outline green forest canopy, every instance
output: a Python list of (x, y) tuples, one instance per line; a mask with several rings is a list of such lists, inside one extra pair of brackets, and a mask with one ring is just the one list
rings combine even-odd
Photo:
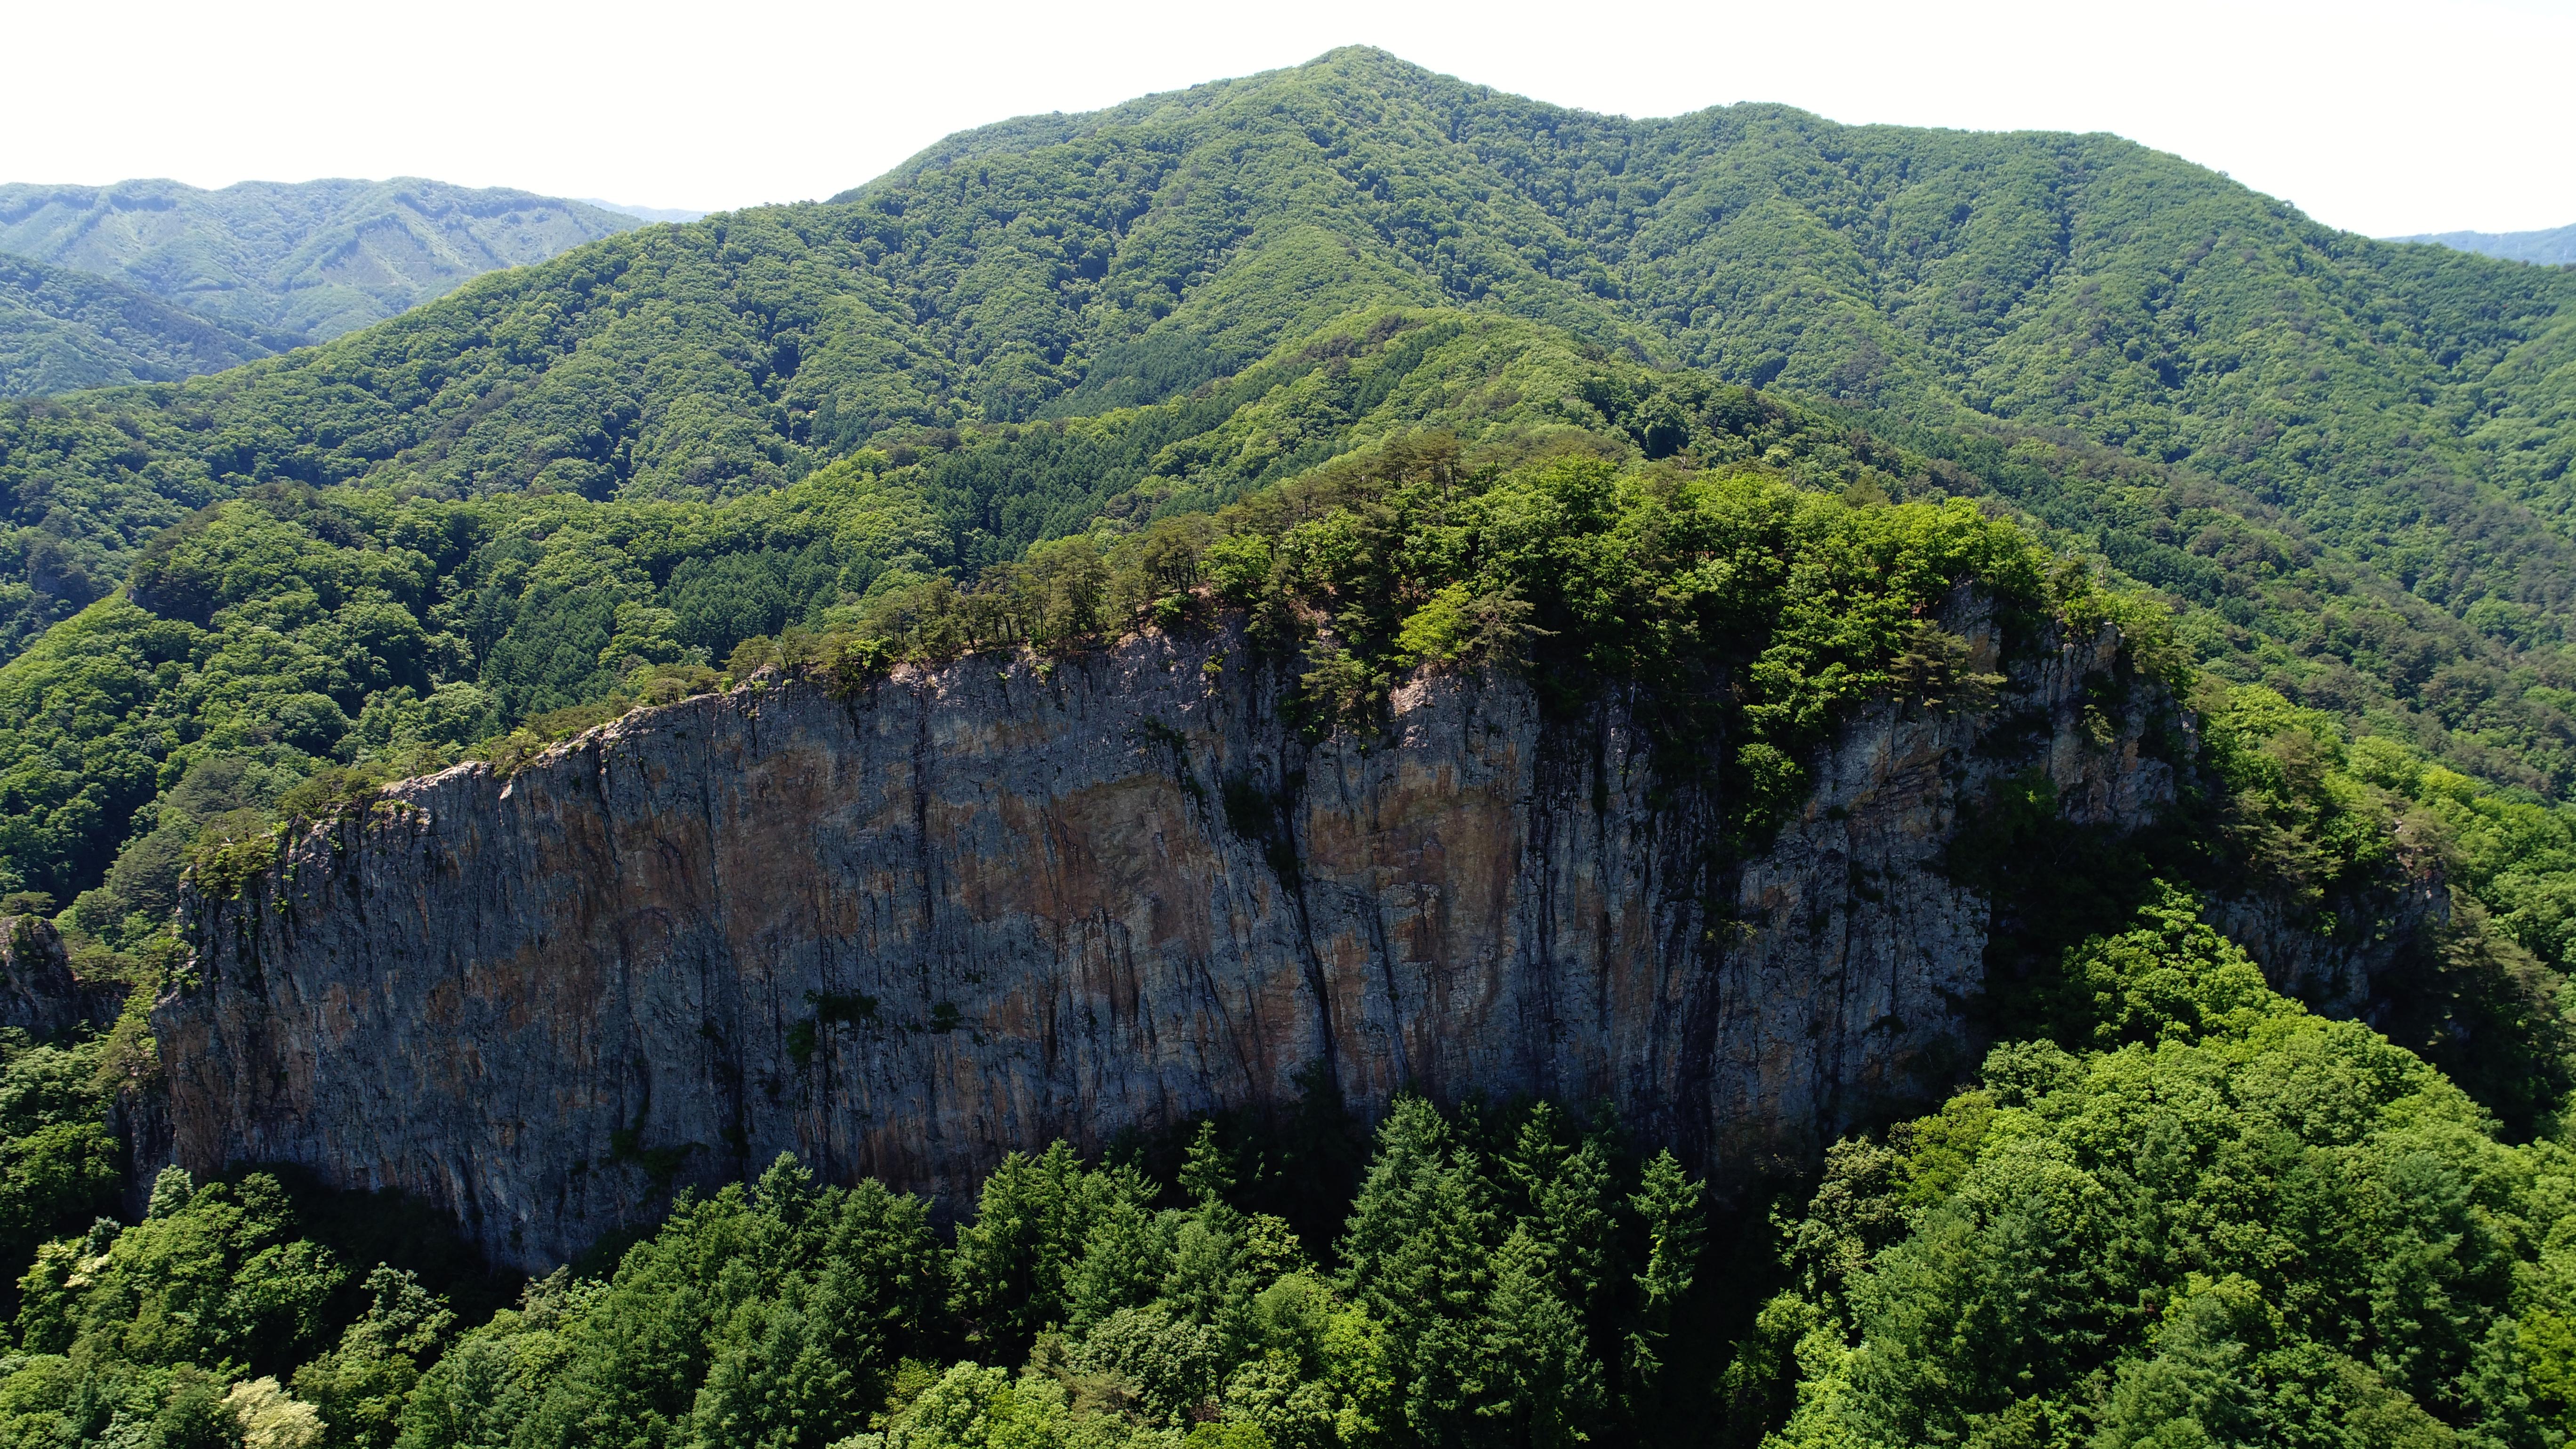
[[(2290, 534), (2285, 564), (2322, 566), (2496, 644), (2468, 686), (2432, 677), (2481, 653), (2448, 647), (2384, 666), (2383, 681), (2407, 704), (2475, 714), (2498, 682), (2549, 673), (2567, 608), (2571, 278), (2563, 273), (2335, 234), (2212, 173), (2112, 138), (1841, 127), (1781, 107), (1741, 106), (1648, 123), (1570, 113), (1426, 74), (1376, 52), (1350, 49), (1302, 67), (1073, 117), (1040, 118), (962, 135), (831, 204), (770, 208), (612, 237), (547, 264), (482, 278), (452, 297), (319, 350), (189, 383), (52, 400), (0, 414), (17, 641), (115, 586), (148, 536), (192, 510), (264, 481), (709, 500), (779, 485), (862, 446), (1172, 398), (1367, 305), (1463, 307), (1543, 322), (1610, 352), (1707, 369), (1716, 381), (1779, 387), (1905, 425), (2091, 446), (2202, 493), (2221, 526)], [(2165, 520), (2093, 519), (2094, 543), (2113, 554), (2233, 547)], [(2324, 635), (2337, 600), (2308, 599)]]

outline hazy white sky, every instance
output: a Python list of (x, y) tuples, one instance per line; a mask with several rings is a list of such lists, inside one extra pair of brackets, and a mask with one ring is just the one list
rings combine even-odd
[(1093, 108), (1138, 94), (1296, 63), (1342, 43), (1373, 43), (1428, 67), (1563, 105), (1649, 117), (1750, 99), (1788, 102), (1846, 122), (2113, 131), (2221, 169), (2332, 224), (2374, 234), (2456, 229), (2523, 230), (2576, 223), (2576, 0), (2393, 4), (2380, 0), (2183, 0), (2157, 5), (1910, 0), (1519, 4), (1309, 0), (1259, 6), (1141, 1), (897, 5), (770, 0), (707, 4), (452, 0), (436, 5), (0, 0), (0, 44), (12, 82), (0, 96), (0, 181), (76, 181), (165, 175), (196, 184), (407, 174), (652, 205), (717, 208), (828, 195), (873, 176), (946, 132), (1015, 114)]

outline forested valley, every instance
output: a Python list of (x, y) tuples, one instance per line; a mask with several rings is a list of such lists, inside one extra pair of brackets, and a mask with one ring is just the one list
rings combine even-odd
[[(2576, 1021), (2576, 558), (2565, 475), (2576, 450), (2576, 284), (2568, 273), (2340, 235), (2201, 169), (2111, 138), (1845, 128), (1772, 106), (1637, 123), (1559, 111), (1348, 50), (1296, 70), (961, 135), (843, 198), (613, 236), (313, 349), (205, 377), (1, 404), (0, 908), (18, 960), (51, 950), (126, 1006), (87, 1030), (0, 1038), (0, 1246), (14, 1265), (0, 1438), (42, 1445), (1193, 1445), (2563, 1443), (2576, 1428), (2576, 1167), (2567, 1144)], [(150, 1006), (190, 969), (182, 902), (239, 891), (301, 833), (366, 814), (386, 782), (477, 761), (501, 777), (604, 722), (694, 696), (805, 679), (842, 691), (988, 654), (1061, 660), (1135, 634), (1241, 624), (1309, 737), (1372, 737), (1408, 678), (1525, 677), (1556, 710), (1638, 687), (1670, 770), (1714, 782), (1730, 861), (1752, 859), (1806, 801), (1820, 753), (1864, 710), (1983, 711), (2003, 689), (1935, 619), (1965, 590), (2019, 640), (2110, 637), (2180, 788), (2164, 820), (2124, 837), (2070, 825), (2040, 784), (1984, 801), (1942, 868), (1992, 906), (1973, 1056), (1936, 1099), (1898, 1103), (1815, 1160), (1706, 1175), (1591, 1101), (1405, 1099), (1366, 1122), (1317, 1074), (1302, 1101), (1171, 1123), (1091, 1157), (1033, 1143), (954, 1203), (776, 1163), (750, 1182), (674, 1195), (664, 1223), (530, 1282), (497, 1277), (421, 1205), (259, 1167), (131, 1180), (133, 1107), (160, 1079)], [(2227, 923), (2259, 917), (2319, 943), (2395, 943), (2359, 1008), (2282, 991)]]

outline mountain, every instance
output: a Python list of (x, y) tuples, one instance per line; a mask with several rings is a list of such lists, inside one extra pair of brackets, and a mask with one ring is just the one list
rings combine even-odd
[(584, 204), (651, 222), (685, 223), (700, 220), (710, 213), (700, 210), (634, 206), (594, 198), (582, 198)]
[[(832, 204), (764, 208), (606, 239), (548, 264), (483, 278), (441, 302), (308, 354), (149, 394), (95, 395), (0, 421), (0, 459), (24, 582), (15, 638), (120, 578), (144, 538), (192, 509), (266, 480), (704, 500), (775, 487), (873, 440), (1048, 420), (1182, 395), (1358, 307), (1455, 306), (1535, 320), (1608, 352), (1794, 392), (1888, 427), (1945, 428), (2002, 463), (2023, 446), (2099, 449), (2165, 491), (2154, 520), (2085, 490), (2059, 490), (2062, 523), (2118, 566), (2209, 610), (2198, 647), (2236, 673), (2389, 727), (2486, 776), (2552, 792), (2576, 781), (2576, 675), (2561, 652), (2576, 576), (2567, 476), (2576, 448), (2576, 277), (2447, 251), (2389, 245), (2330, 231), (2209, 171), (2113, 138), (1844, 127), (1777, 106), (1741, 106), (1643, 123), (1563, 111), (1436, 76), (1358, 49), (1304, 67), (1142, 100), (1091, 116), (1030, 118), (954, 137)], [(963, 524), (962, 566), (1010, 557), (1032, 526), (990, 518)]]
[(2464, 231), (2393, 238), (2392, 241), (2436, 244), (2455, 249), (2514, 261), (2561, 266), (2576, 264), (2576, 225), (2547, 230), (2499, 234)]
[(2576, 1431), (2576, 697), (2571, 273), (2331, 232), (2204, 169), (2107, 137), (1845, 127), (1772, 105), (1640, 123), (1548, 108), (1351, 49), (1295, 69), (961, 134), (831, 203), (753, 209), (606, 237), (314, 347), (207, 376), (0, 404), (9, 658), (1, 668), (0, 1253), (22, 1264), (0, 1419), (24, 1443), (1328, 1449), (1636, 1444), (2559, 1443)]
[(101, 276), (0, 255), (0, 397), (21, 397), (133, 382), (168, 381), (227, 368), (272, 353), (274, 341), (231, 330)]
[(133, 180), (102, 187), (0, 184), (0, 252), (110, 277), (223, 325), (257, 334), (289, 334), (300, 342), (335, 337), (401, 312), (488, 270), (529, 264), (640, 224), (636, 218), (585, 204), (503, 189), (469, 189), (414, 177), (384, 181), (244, 182), (212, 192), (164, 180)]
[[(1121, 366), (1092, 335), (1111, 316), (1141, 340), (1204, 339), (1211, 370), (1263, 344), (1284, 318), (1230, 314), (1232, 297), (1297, 297), (1296, 284), (1404, 292), (1514, 311), (1726, 377), (1931, 420), (1978, 416), (2060, 428), (2275, 499), (2329, 542), (2398, 563), (2436, 603), (2525, 599), (2524, 549), (2565, 557), (2564, 500), (2575, 279), (2377, 244), (2326, 229), (2209, 171), (2107, 136), (1984, 135), (1836, 125), (1780, 107), (1741, 106), (1649, 123), (1581, 116), (1422, 74), (1374, 54), (1347, 53), (1303, 71), (1201, 88), (1089, 116), (1017, 122), (955, 138), (841, 200), (879, 213), (888, 253), (940, 269), (956, 300), (906, 294), (914, 310), (947, 308), (964, 339), (1009, 296), (1016, 335), (992, 332), (965, 392), (986, 416), (1039, 406), (1076, 381), (1105, 397)], [(1304, 247), (1327, 232), (1385, 275), (1317, 274)]]

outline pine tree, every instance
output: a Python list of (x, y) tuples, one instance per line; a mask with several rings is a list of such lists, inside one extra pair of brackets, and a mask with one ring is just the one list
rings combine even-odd
[(1511, 1449), (1554, 1449), (1584, 1441), (1605, 1407), (1600, 1366), (1590, 1349), (1580, 1313), (1560, 1292), (1554, 1255), (1523, 1225), (1515, 1228), (1495, 1257), (1494, 1285), (1482, 1319), (1477, 1380), (1480, 1441)]
[(1617, 1196), (1608, 1155), (1597, 1140), (1568, 1143), (1569, 1125), (1552, 1106), (1540, 1102), (1524, 1120), (1505, 1168), (1524, 1206), (1523, 1216), (1536, 1246), (1546, 1255), (1565, 1300), (1589, 1314), (1606, 1278), (1612, 1241), (1611, 1220)]
[(1624, 1376), (1631, 1421), (1643, 1425), (1669, 1406), (1670, 1346), (1679, 1309), (1691, 1289), (1704, 1243), (1705, 1223), (1701, 1185), (1691, 1180), (1669, 1149), (1658, 1152), (1645, 1166), (1638, 1191), (1629, 1198), (1629, 1206), (1642, 1223), (1647, 1246), (1646, 1263), (1634, 1277), (1634, 1311), (1624, 1345)]
[(828, 1350), (860, 1373), (860, 1395), (873, 1403), (882, 1399), (885, 1381), (902, 1356), (936, 1356), (948, 1348), (944, 1326), (945, 1256), (931, 1227), (926, 1199), (892, 1191), (871, 1178), (835, 1195), (815, 1292), (807, 1310)]
[(1043, 1330), (1063, 1324), (1068, 1316), (1068, 1286), (1096, 1225), (1118, 1200), (1141, 1204), (1151, 1197), (1151, 1188), (1135, 1170), (1122, 1166), (1087, 1172), (1069, 1146), (1060, 1140), (1037, 1158), (1011, 1153), (985, 1182), (974, 1223), (960, 1228), (951, 1262), (952, 1302), (986, 1355), (1016, 1361)]
[(1380, 1131), (1378, 1154), (1355, 1202), (1344, 1244), (1344, 1289), (1387, 1326), (1404, 1418), (1412, 1432), (1436, 1444), (1457, 1438), (1469, 1425), (1476, 1388), (1478, 1319), (1487, 1289), (1492, 1214), (1480, 1164), (1473, 1153), (1454, 1147), (1438, 1111), (1420, 1098), (1399, 1101)]
[(863, 1426), (866, 1409), (853, 1368), (818, 1342), (797, 1294), (781, 1300), (754, 1299), (737, 1311), (717, 1349), (693, 1409), (685, 1443), (695, 1449), (818, 1449)]
[(1154, 1299), (1172, 1265), (1177, 1213), (1156, 1214), (1137, 1201), (1122, 1196), (1104, 1205), (1085, 1241), (1082, 1255), (1067, 1280), (1065, 1329), (1078, 1336), (1121, 1308), (1142, 1307)]
[(1235, 1173), (1230, 1153), (1219, 1145), (1214, 1121), (1204, 1121), (1200, 1125), (1186, 1156), (1179, 1178), (1179, 1185), (1194, 1201), (1205, 1204), (1225, 1199), (1235, 1186)]

